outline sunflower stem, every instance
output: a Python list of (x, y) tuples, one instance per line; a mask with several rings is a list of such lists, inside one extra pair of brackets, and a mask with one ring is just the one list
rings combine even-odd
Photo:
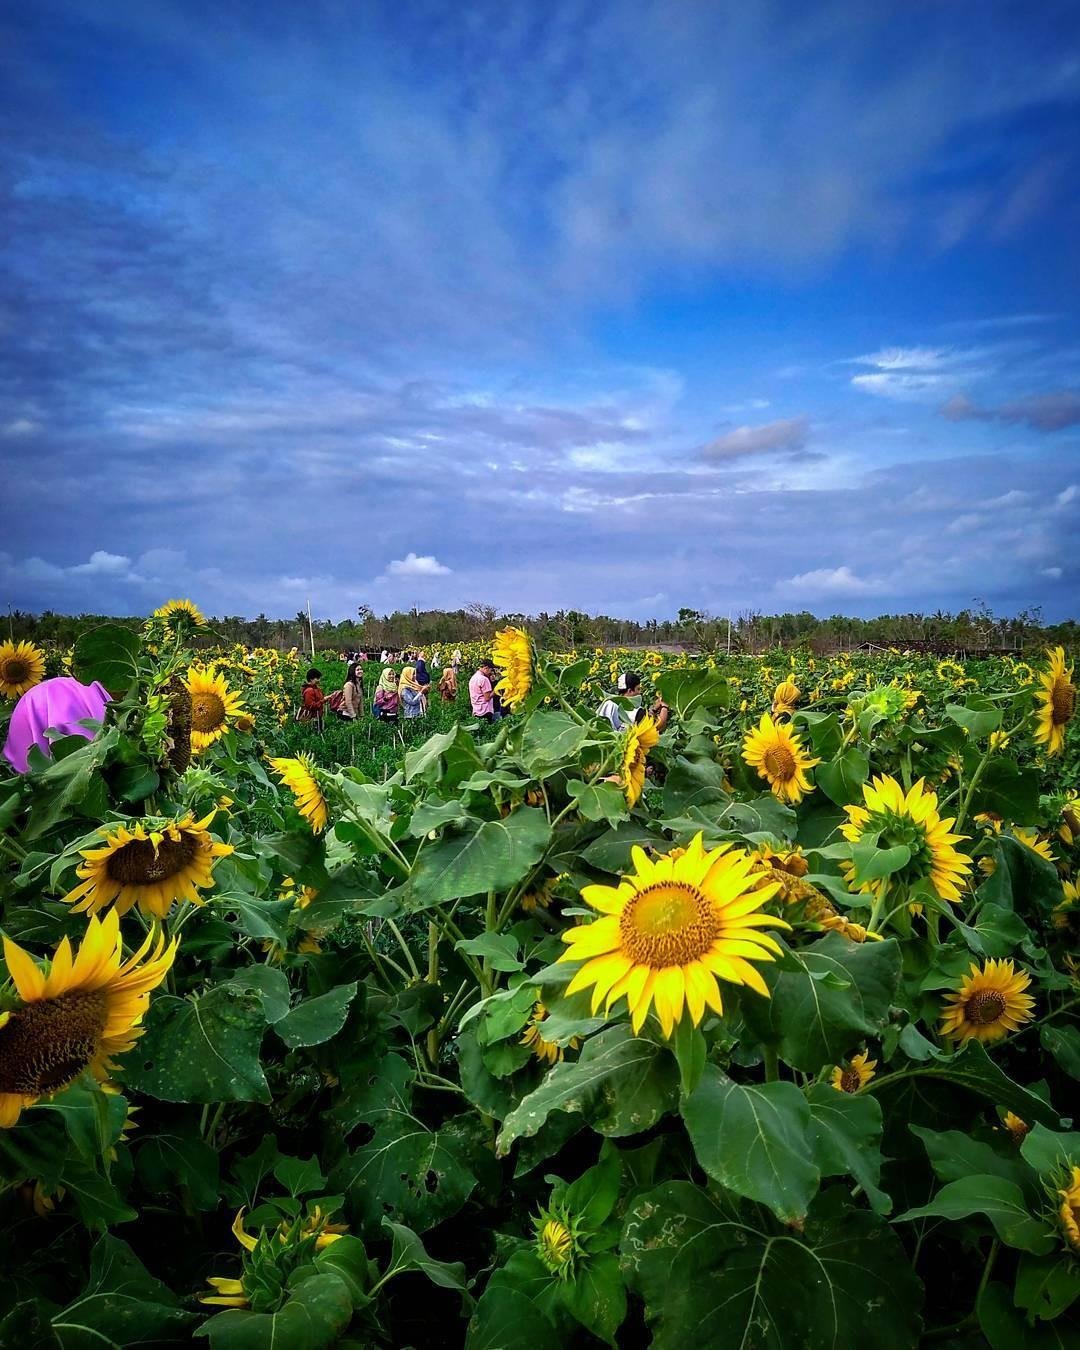
[(778, 1052), (775, 1046), (766, 1044), (763, 1048), (765, 1075), (766, 1082), (775, 1082), (779, 1080), (779, 1065)]
[[(427, 979), (429, 984), (438, 985), (439, 979), (439, 930), (434, 921), (429, 921), (428, 930), (428, 968)], [(440, 1040), (439, 1031), (439, 1024), (435, 1023), (428, 1032), (426, 1050), (432, 1069), (436, 1069), (438, 1065)]]
[(1000, 1241), (995, 1237), (991, 1245), (976, 1294), (973, 1312), (973, 1317), (977, 1310), (979, 1301), (987, 1285), (995, 1263), (1000, 1250)]

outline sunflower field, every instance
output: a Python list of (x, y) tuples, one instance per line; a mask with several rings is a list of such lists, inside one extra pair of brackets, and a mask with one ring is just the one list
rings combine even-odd
[[(299, 725), (293, 718), (305, 657), (218, 647), (194, 603), (177, 600), (156, 611), (140, 634), (111, 624), (86, 631), (71, 653), (0, 643), (0, 739), (46, 676), (69, 676), (110, 694), (102, 717), (32, 745), (22, 773), (0, 760), (0, 1245), (0, 1346), (76, 1349), (208, 1343), (212, 1350), (433, 1347), (497, 1350), (698, 1345), (763, 1350), (1080, 1347), (1080, 756), (1073, 661), (1062, 649), (972, 663), (882, 651), (825, 658), (783, 651), (762, 658), (607, 652), (544, 654), (516, 628), (492, 637), (505, 719), (478, 726), (467, 703), (468, 650), (458, 698), (411, 724)], [(619, 731), (595, 709), (627, 667), (643, 674), (641, 710), (622, 700)], [(344, 668), (319, 660), (329, 692)]]

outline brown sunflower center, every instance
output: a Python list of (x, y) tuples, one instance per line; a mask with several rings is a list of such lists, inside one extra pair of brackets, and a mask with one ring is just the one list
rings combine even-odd
[(74, 1081), (89, 1064), (97, 1051), (106, 1020), (107, 998), (104, 990), (72, 992), (26, 1004), (14, 1011), (0, 1032), (0, 1092), (40, 1096), (54, 1092)]
[(1070, 722), (1075, 714), (1077, 694), (1076, 686), (1066, 680), (1060, 678), (1055, 681), (1051, 694), (1051, 713), (1053, 724), (1060, 727)]
[(1006, 1010), (1006, 999), (998, 990), (983, 989), (973, 993), (966, 1003), (965, 1014), (969, 1022), (980, 1025), (987, 1025), (998, 1021)]
[(840, 1077), (840, 1089), (846, 1093), (857, 1093), (863, 1084), (859, 1073), (857, 1069), (850, 1066), (843, 1070)]
[(681, 882), (661, 882), (641, 890), (626, 905), (620, 918), (620, 934), (623, 948), (636, 964), (643, 964), (655, 969), (686, 964), (701, 956), (721, 934), (722, 928), (711, 903), (696, 887)]
[(770, 778), (786, 782), (795, 776), (797, 766), (795, 757), (790, 749), (784, 745), (773, 745), (765, 753), (763, 759), (764, 765)]
[(201, 691), (192, 697), (192, 729), (202, 733), (209, 733), (219, 729), (225, 723), (225, 703), (219, 695), (211, 691)]
[(175, 876), (187, 868), (198, 852), (199, 838), (181, 830), (179, 840), (162, 839), (156, 848), (151, 840), (132, 840), (110, 855), (107, 862), (107, 872), (110, 879), (125, 885), (154, 885)]
[(9, 657), (0, 668), (0, 675), (7, 684), (18, 684), (24, 682), (30, 675), (31, 671), (30, 664), (24, 657)]

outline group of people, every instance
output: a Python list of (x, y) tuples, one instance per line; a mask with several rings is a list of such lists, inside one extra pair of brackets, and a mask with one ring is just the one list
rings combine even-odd
[[(426, 712), (434, 681), (423, 651), (414, 654), (402, 653), (405, 663), (399, 675), (385, 659), (393, 653), (383, 653), (384, 663), (371, 700), (371, 713), (378, 720), (393, 722), (422, 717)], [(308, 670), (296, 716), (298, 721), (322, 723), (327, 710), (347, 721), (354, 721), (363, 714), (366, 705), (363, 667), (369, 658), (363, 653), (354, 653), (349, 661), (345, 679), (341, 689), (327, 696), (321, 686), (321, 673), (315, 666)], [(461, 651), (455, 650), (451, 663), (444, 668), (435, 687), (443, 702), (455, 702), (458, 694), (458, 669), (461, 659)]]

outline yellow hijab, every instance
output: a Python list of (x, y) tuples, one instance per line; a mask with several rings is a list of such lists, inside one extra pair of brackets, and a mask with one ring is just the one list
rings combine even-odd
[(404, 667), (401, 673), (399, 684), (399, 693), (403, 691), (407, 688), (419, 692), (424, 688), (416, 681), (416, 675), (415, 666), (409, 665)]

